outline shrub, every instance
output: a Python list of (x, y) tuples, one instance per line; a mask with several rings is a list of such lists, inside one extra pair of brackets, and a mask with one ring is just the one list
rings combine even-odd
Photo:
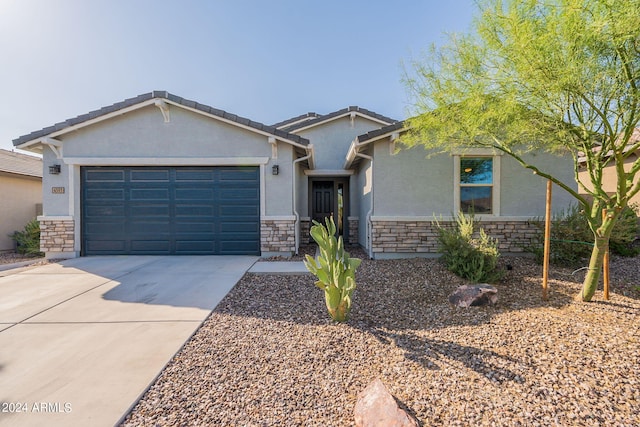
[(467, 216), (463, 213), (458, 213), (454, 227), (442, 227), (439, 222), (435, 222), (438, 231), (439, 251), (442, 255), (442, 259), (448, 270), (461, 277), (476, 283), (484, 282), (489, 283), (494, 283), (502, 278), (503, 272), (497, 268), (499, 253), (496, 240), (488, 236), (481, 227), (477, 232), (474, 215)]
[(326, 227), (314, 220), (310, 232), (312, 237), (319, 247), (320, 254), (316, 260), (309, 255), (305, 256), (305, 267), (318, 278), (316, 285), (325, 292), (325, 302), (329, 314), (334, 321), (343, 322), (347, 320), (351, 305), (351, 295), (356, 288), (355, 277), (355, 272), (362, 260), (350, 257), (349, 253), (344, 250), (342, 237), (335, 238), (336, 228), (333, 218), (325, 218)]
[[(557, 266), (578, 267), (591, 255), (594, 237), (582, 210), (577, 205), (572, 205), (567, 209), (552, 215), (551, 226), (550, 263)], [(611, 235), (609, 244), (611, 253), (622, 256), (635, 256), (640, 253), (640, 249), (634, 246), (633, 243), (640, 232), (638, 219), (633, 207), (627, 207), (621, 213)], [(536, 217), (533, 222), (541, 231), (530, 247), (524, 248), (529, 252), (534, 254), (537, 262), (541, 264), (543, 260), (544, 230), (544, 220)]]
[(28, 223), (22, 231), (17, 231), (9, 236), (17, 243), (17, 253), (38, 256), (42, 256), (44, 255), (40, 250), (40, 231), (39, 222), (34, 219)]

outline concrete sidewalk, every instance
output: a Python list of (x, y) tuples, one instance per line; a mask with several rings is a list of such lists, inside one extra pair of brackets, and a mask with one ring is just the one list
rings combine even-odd
[(219, 302), (255, 262), (258, 257), (241, 256), (119, 257), (80, 258), (37, 267), (28, 267), (0, 276), (0, 413), (0, 426), (110, 426), (118, 422)]

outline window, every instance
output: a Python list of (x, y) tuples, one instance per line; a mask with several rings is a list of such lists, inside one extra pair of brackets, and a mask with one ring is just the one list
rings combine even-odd
[(467, 213), (490, 215), (499, 215), (499, 185), (500, 157), (478, 152), (464, 155), (456, 155), (454, 166), (456, 183), (454, 196), (455, 204), (455, 210)]

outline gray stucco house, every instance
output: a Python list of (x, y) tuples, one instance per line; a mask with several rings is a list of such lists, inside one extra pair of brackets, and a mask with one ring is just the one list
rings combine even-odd
[[(531, 217), (544, 215), (545, 183), (505, 156), (485, 150), (470, 150), (452, 155), (430, 155), (421, 148), (399, 149), (404, 123), (356, 106), (323, 115), (309, 113), (269, 126), (159, 90), (108, 106), (15, 139), (14, 146), (43, 154), (43, 205), (41, 245), (49, 258), (107, 254), (224, 254), (289, 255), (309, 241), (310, 221), (333, 215), (346, 242), (363, 246), (373, 258), (428, 256), (436, 252), (437, 244), (432, 223), (434, 215), (449, 220), (452, 214), (472, 206), (486, 229), (499, 240), (503, 252), (519, 252), (532, 236)], [(541, 153), (531, 153), (531, 158), (564, 179), (573, 179), (572, 159)], [(567, 208), (571, 197), (558, 189), (554, 197), (555, 210)]]

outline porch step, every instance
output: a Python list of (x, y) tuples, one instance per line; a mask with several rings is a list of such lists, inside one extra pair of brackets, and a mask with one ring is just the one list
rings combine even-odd
[(262, 262), (258, 261), (247, 272), (260, 275), (305, 275), (310, 274), (302, 261), (266, 261)]

